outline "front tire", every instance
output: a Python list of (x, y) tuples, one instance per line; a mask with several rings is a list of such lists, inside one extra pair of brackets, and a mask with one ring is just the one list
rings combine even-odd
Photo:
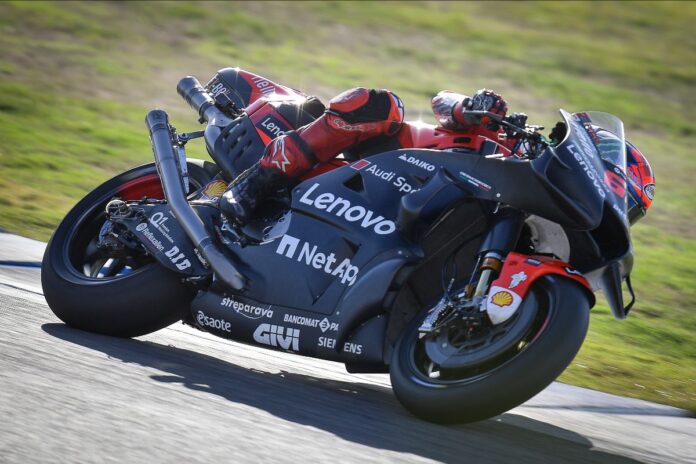
[(537, 323), (519, 344), (523, 347), (514, 352), (502, 354), (497, 362), (488, 361), (477, 369), (464, 370), (459, 378), (452, 374), (441, 379), (428, 376), (422, 368), (423, 356), (422, 342), (418, 335), (418, 328), (423, 317), (418, 317), (401, 336), (395, 348), (390, 369), (391, 382), (395, 395), (405, 408), (420, 418), (437, 423), (462, 423), (478, 421), (498, 415), (523, 403), (541, 391), (560, 375), (576, 355), (584, 340), (589, 324), (589, 302), (584, 290), (575, 282), (556, 276), (546, 276), (534, 283), (519, 310), (538, 310)]
[[(60, 224), (49, 241), (43, 259), (41, 277), (44, 295), (49, 306), (56, 316), (71, 327), (112, 336), (132, 337), (146, 334), (163, 328), (181, 319), (187, 313), (194, 291), (182, 283), (180, 277), (147, 257), (127, 257), (120, 263), (118, 272), (109, 272), (108, 260), (101, 256), (96, 248), (96, 239), (106, 219), (104, 207), (114, 197), (129, 199), (143, 195), (155, 198), (162, 194), (155, 166), (151, 163), (132, 169), (109, 180), (92, 191), (71, 210)], [(196, 160), (190, 160), (188, 167), (192, 191), (204, 185), (212, 178), (210, 167)]]

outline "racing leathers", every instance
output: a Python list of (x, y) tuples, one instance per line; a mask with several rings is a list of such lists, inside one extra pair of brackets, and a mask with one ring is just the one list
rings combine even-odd
[[(390, 91), (363, 88), (359, 87), (343, 92), (331, 100), (324, 114), (312, 122), (294, 131), (290, 131), (274, 139), (266, 148), (262, 159), (232, 181), (220, 199), (219, 207), (227, 220), (239, 224), (245, 224), (250, 220), (258, 204), (266, 197), (282, 188), (292, 187), (298, 183), (300, 176), (310, 171), (318, 163), (328, 161), (348, 149), (377, 136), (395, 136), (401, 129), (404, 117), (404, 108), (400, 99)], [(469, 117), (464, 110), (485, 111), (505, 117), (507, 105), (504, 99), (494, 92), (482, 89), (471, 97), (447, 91), (440, 92), (433, 98), (432, 107), (437, 120), (444, 128), (474, 135), (484, 135), (495, 140), (500, 130), (496, 122), (487, 117)]]

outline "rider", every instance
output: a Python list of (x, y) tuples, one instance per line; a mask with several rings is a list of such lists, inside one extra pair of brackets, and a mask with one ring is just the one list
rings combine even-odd
[[(220, 200), (220, 209), (228, 220), (241, 224), (248, 222), (260, 200), (283, 187), (291, 187), (299, 183), (300, 177), (311, 170), (317, 163), (328, 161), (349, 148), (378, 136), (398, 137), (403, 121), (403, 104), (395, 94), (387, 90), (356, 88), (347, 91), (333, 98), (324, 114), (311, 123), (276, 138), (269, 143), (261, 160), (232, 181)], [(485, 111), (505, 118), (508, 104), (501, 96), (490, 90), (481, 89), (471, 97), (447, 91), (441, 91), (432, 99), (432, 109), (440, 125), (447, 129), (471, 135), (481, 135), (498, 142), (515, 154), (524, 154), (527, 145), (509, 133), (502, 137), (503, 129), (489, 117), (472, 116), (470, 111)], [(645, 215), (653, 199), (655, 188), (654, 174), (648, 160), (633, 144), (626, 142), (626, 165), (629, 221), (634, 223)], [(550, 135), (552, 143), (559, 143), (565, 135), (565, 123), (558, 123)], [(508, 119), (515, 125), (524, 128), (527, 116), (522, 113), (514, 113)]]
[[(232, 181), (220, 200), (220, 209), (227, 219), (240, 224), (248, 223), (258, 203), (265, 197), (283, 187), (291, 187), (299, 183), (299, 178), (310, 170), (318, 163), (328, 161), (347, 149), (376, 136), (396, 136), (402, 126), (404, 115), (404, 108), (400, 99), (389, 90), (368, 89), (359, 87), (344, 92), (333, 98), (324, 114), (312, 122), (294, 131), (290, 131), (274, 139), (266, 148), (262, 159)], [(496, 122), (487, 117), (469, 117), (464, 110), (485, 111), (504, 117), (507, 111), (507, 103), (501, 96), (490, 90), (481, 89), (471, 97), (447, 91), (441, 91), (432, 100), (433, 112), (442, 127), (471, 135), (483, 135), (496, 141), (502, 130)], [(511, 148), (517, 141), (509, 137), (504, 143)]]

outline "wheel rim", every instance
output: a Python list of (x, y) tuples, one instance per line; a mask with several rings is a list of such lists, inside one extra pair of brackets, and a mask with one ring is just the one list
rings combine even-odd
[[(548, 301), (541, 291), (529, 295), (514, 317), (499, 326), (491, 333), (482, 333), (475, 337), (470, 337), (461, 342), (456, 339), (460, 334), (443, 331), (436, 337), (419, 337), (417, 332), (411, 334), (406, 350), (407, 362), (413, 381), (426, 386), (434, 387), (475, 382), (491, 374), (511, 362), (537, 340), (544, 330), (550, 317)], [(448, 346), (442, 346), (445, 341)]]
[[(134, 200), (144, 197), (159, 199), (164, 197), (158, 175), (154, 171), (144, 172), (142, 175), (107, 190), (95, 201), (82, 211), (77, 220), (72, 223), (68, 232), (68, 239), (64, 241), (62, 253), (69, 272), (82, 279), (100, 281), (120, 279), (143, 271), (156, 262), (150, 256), (144, 253), (140, 254), (135, 253), (116, 256), (112, 256), (97, 247), (100, 233), (106, 223), (105, 207), (110, 200), (117, 198), (128, 200)], [(189, 193), (201, 188), (202, 184), (194, 179), (190, 179)]]

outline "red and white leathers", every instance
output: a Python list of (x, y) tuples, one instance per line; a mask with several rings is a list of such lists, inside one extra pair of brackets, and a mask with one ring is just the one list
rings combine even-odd
[(395, 135), (403, 124), (404, 112), (403, 105), (400, 99), (390, 91), (361, 88), (355, 88), (342, 93), (331, 100), (325, 113), (310, 124), (289, 132), (273, 140), (268, 146), (260, 163), (262, 167), (279, 171), (289, 177), (298, 177), (312, 169), (318, 163), (330, 160), (346, 149), (378, 135)]
[[(235, 179), (220, 199), (219, 207), (228, 220), (242, 224), (249, 220), (261, 199), (282, 187), (288, 187), (297, 183), (302, 175), (310, 171), (317, 163), (326, 162), (348, 149), (377, 136), (394, 136), (405, 149), (414, 141), (406, 134), (402, 138), (399, 133), (404, 121), (404, 108), (400, 99), (390, 91), (358, 87), (347, 91), (333, 98), (324, 114), (312, 122), (294, 131), (290, 131), (274, 139), (268, 144), (261, 160)], [(472, 98), (450, 92), (441, 92), (433, 100), (433, 110), (443, 127), (467, 135), (481, 135), (496, 140), (500, 131), (496, 124), (486, 118), (466, 119), (462, 109), (494, 112), (503, 116), (508, 107), (502, 97), (488, 90), (480, 90)]]
[[(342, 93), (331, 100), (325, 114), (309, 124), (275, 139), (269, 144), (260, 163), (261, 167), (275, 170), (288, 177), (296, 178), (311, 170), (317, 163), (328, 161), (349, 148), (379, 135), (394, 136), (400, 131), (404, 116), (404, 108), (400, 99), (390, 91), (360, 88), (355, 88)], [(471, 97), (448, 91), (439, 92), (432, 100), (433, 111), (441, 127), (470, 135), (481, 135), (497, 141), (500, 130), (495, 123), (486, 118), (469, 119), (464, 116), (463, 109), (477, 109), (489, 111), (504, 116), (508, 105), (499, 95), (487, 90), (481, 90)]]

